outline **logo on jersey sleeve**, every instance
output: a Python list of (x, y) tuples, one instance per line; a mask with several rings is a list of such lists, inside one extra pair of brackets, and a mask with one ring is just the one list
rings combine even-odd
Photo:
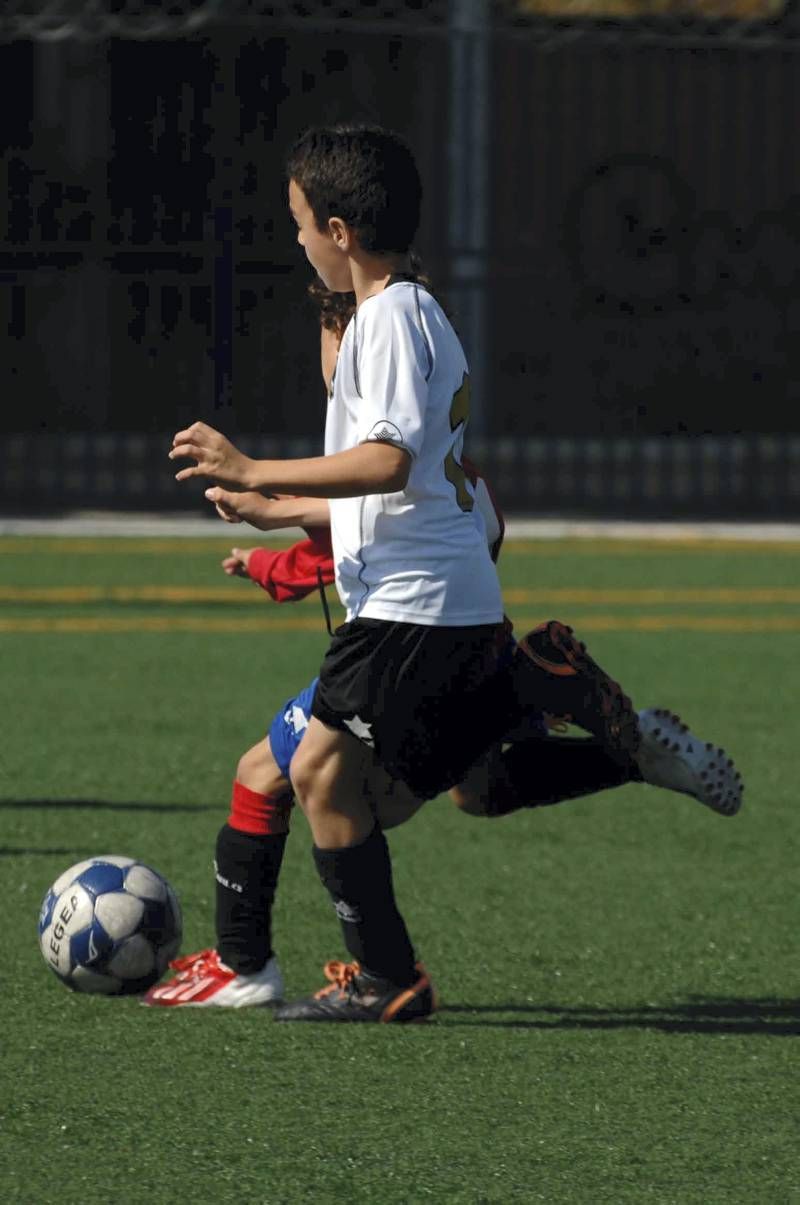
[(404, 445), (405, 441), (398, 427), (387, 420), (382, 420), (376, 423), (368, 434), (366, 438), (368, 440), (383, 442), (389, 442)]

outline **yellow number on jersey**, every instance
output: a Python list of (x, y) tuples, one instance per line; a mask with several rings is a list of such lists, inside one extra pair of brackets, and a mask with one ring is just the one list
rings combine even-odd
[[(462, 466), (456, 459), (452, 448), (443, 462), (446, 479), (454, 486), (459, 507), (467, 513), (474, 508), (474, 499), (467, 487), (465, 474)], [(450, 425), (453, 432), (468, 422), (470, 405), (470, 389), (468, 376), (465, 372), (461, 386), (454, 395), (449, 414)]]

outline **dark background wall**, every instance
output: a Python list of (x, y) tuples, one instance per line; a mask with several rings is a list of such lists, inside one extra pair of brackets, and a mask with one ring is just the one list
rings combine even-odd
[(498, 241), (493, 258), (493, 349), (504, 384), (502, 425), (529, 432), (640, 433), (800, 432), (800, 300), (800, 157), (791, 151), (791, 130), (800, 116), (800, 61), (794, 51), (626, 45), (586, 46), (533, 55), (520, 42), (502, 47), (502, 70), (495, 73), (497, 124), (493, 160)]
[[(420, 242), (433, 248), (442, 243), (441, 168), (436, 148), (446, 139), (434, 91), (444, 46), (353, 36), (339, 40), (321, 34), (245, 40), (240, 32), (221, 30), (212, 38), (163, 42), (115, 41), (94, 46), (13, 44), (1, 48), (0, 77), (7, 84), (4, 129), (0, 223), (5, 334), (0, 380), (3, 430), (163, 431), (194, 417), (221, 417), (241, 431), (310, 436), (320, 427), (321, 390), (313, 310), (304, 301), (310, 270), (297, 246), (286, 208), (283, 159), (295, 135), (311, 121), (361, 116), (403, 128), (415, 144), (430, 193)], [(82, 128), (83, 115), (73, 113), (75, 84), (83, 78), (94, 128)], [(235, 406), (229, 388), (235, 365)]]
[[(6, 504), (39, 505), (185, 505), (187, 498), (149, 468), (167, 432), (198, 416), (282, 454), (301, 454), (320, 442), (322, 400), (313, 312), (304, 298), (309, 275), (285, 210), (284, 154), (295, 134), (307, 123), (353, 117), (377, 120), (403, 131), (418, 156), (427, 191), (419, 247), (458, 327), (464, 293), (453, 287), (448, 39), (420, 34), (212, 27), (195, 36), (164, 40), (0, 44), (0, 463)], [(634, 504), (643, 513), (787, 514), (800, 512), (798, 386), (800, 167), (793, 143), (800, 110), (799, 61), (792, 40), (633, 39), (624, 31), (565, 42), (497, 35), (488, 40), (490, 83), (488, 239), (477, 284), (486, 301), (486, 365), (479, 455), (503, 477), (509, 508), (613, 512)], [(133, 464), (129, 490), (113, 469), (120, 454)], [(604, 487), (615, 474), (628, 482), (623, 490)]]

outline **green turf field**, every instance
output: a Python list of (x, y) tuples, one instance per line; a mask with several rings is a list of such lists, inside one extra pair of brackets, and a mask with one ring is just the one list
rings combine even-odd
[[(238, 755), (254, 742), (278, 705), (314, 673), (327, 642), (318, 601), (277, 608), (253, 584), (225, 579), (217, 566), (228, 545), (221, 541), (0, 539), (0, 637), (6, 718), (0, 760), (0, 869), (3, 891), (0, 1110), (0, 1199), (37, 1205), (126, 1202), (325, 1203), (510, 1202), (782, 1205), (800, 1201), (800, 1146), (798, 913), (797, 668), (800, 658), (800, 547), (708, 544), (516, 543), (504, 550), (502, 573), (516, 624), (557, 615), (589, 634), (594, 654), (620, 676), (640, 705), (668, 705), (733, 753), (747, 780), (744, 810), (725, 821), (688, 799), (640, 787), (492, 822), (462, 817), (443, 799), (391, 836), (400, 904), (445, 1003), (437, 1019), (421, 1027), (276, 1026), (267, 1011), (147, 1011), (135, 1001), (82, 997), (66, 992), (40, 959), (35, 930), (40, 898), (57, 873), (89, 854), (120, 852), (151, 862), (172, 881), (184, 905), (186, 952), (212, 940), (211, 853)], [(313, 871), (305, 822), (298, 815), (289, 844), (276, 921), (277, 948), (292, 995), (319, 987), (321, 963), (343, 954), (331, 909)]]

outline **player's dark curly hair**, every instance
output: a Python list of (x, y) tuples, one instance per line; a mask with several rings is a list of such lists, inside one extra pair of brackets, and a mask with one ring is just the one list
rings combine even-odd
[(411, 151), (398, 135), (377, 126), (343, 124), (327, 127), (313, 127), (305, 131), (296, 142), (287, 159), (287, 176), (302, 189), (319, 229), (324, 230), (330, 217), (339, 217), (353, 228), (364, 251), (375, 254), (408, 252), (418, 226), (422, 193), (420, 177)]
[(356, 308), (356, 298), (354, 292), (341, 293), (329, 290), (318, 276), (308, 285), (308, 294), (317, 309), (321, 326), (326, 329), (335, 332), (340, 340)]
[[(318, 276), (308, 285), (308, 294), (317, 309), (321, 326), (334, 332), (340, 340), (356, 308), (356, 297), (354, 292), (341, 293), (329, 290)], [(411, 271), (409, 277), (430, 291), (431, 283), (417, 254), (411, 251), (409, 255)]]

